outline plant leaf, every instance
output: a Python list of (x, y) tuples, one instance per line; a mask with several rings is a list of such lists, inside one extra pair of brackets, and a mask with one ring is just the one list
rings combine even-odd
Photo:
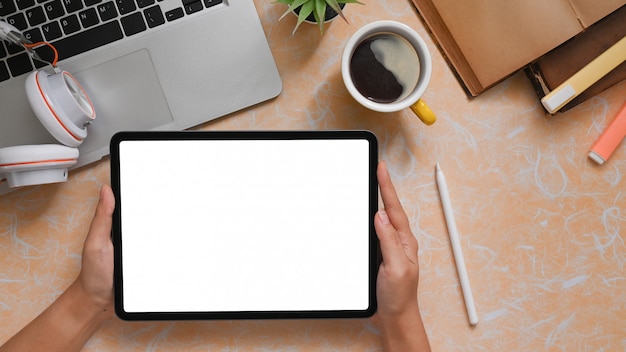
[(288, 8), (279, 19), (280, 20), (286, 16), (288, 14), (293, 11), (300, 6), (301, 6), (311, 0), (291, 0), (291, 3)]
[(314, 0), (315, 2), (315, 9), (314, 16), (319, 26), (321, 34), (322, 32), (323, 34), (325, 22), (326, 4), (325, 0)]
[(329, 7), (330, 6), (334, 11), (338, 13), (341, 18), (347, 23), (349, 23), (348, 22), (341, 9), (337, 1), (338, 0), (325, 0), (325, 1)]
[(295, 27), (291, 35), (295, 34), (296, 31), (302, 22), (312, 13), (313, 13), (315, 5), (313, 1), (308, 0), (304, 0), (304, 2), (301, 7), (298, 15), (298, 19)]

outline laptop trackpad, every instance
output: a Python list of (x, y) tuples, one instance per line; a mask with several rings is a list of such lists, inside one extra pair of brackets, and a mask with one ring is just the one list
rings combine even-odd
[(163, 129), (172, 122), (172, 117), (148, 51), (143, 49), (90, 68), (74, 73), (87, 92), (95, 107), (97, 116), (95, 121), (89, 128), (89, 133), (88, 137), (80, 148), (81, 158), (90, 159), (82, 161), (90, 162), (97, 160), (108, 153), (108, 148), (111, 136), (119, 131)]

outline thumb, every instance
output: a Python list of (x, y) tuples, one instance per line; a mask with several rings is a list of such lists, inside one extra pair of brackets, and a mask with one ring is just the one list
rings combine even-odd
[(383, 208), (376, 213), (374, 224), (379, 241), (383, 258), (383, 263), (387, 266), (393, 267), (398, 265), (402, 265), (401, 259), (404, 255), (403, 247), (398, 233), (390, 221), (386, 211)]
[(87, 239), (93, 238), (110, 240), (110, 237), (112, 225), (112, 218), (115, 205), (115, 199), (110, 186), (106, 184), (102, 186), (100, 194), (100, 199), (96, 209), (94, 217), (92, 221)]

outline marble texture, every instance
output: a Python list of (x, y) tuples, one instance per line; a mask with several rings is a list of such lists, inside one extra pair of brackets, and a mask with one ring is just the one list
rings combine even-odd
[[(351, 24), (335, 19), (321, 36), (316, 25), (303, 25), (292, 37), (295, 15), (277, 21), (285, 8), (270, 1), (254, 0), (285, 86), (280, 97), (199, 127), (203, 130), (266, 129), (371, 129), (380, 139), (380, 157), (386, 160), (419, 244), (420, 276), (419, 297), (424, 321), (434, 351), (626, 351), (626, 243), (626, 142), (622, 144), (605, 165), (599, 167), (587, 158), (588, 150), (625, 101), (626, 82), (617, 85), (568, 112), (548, 119), (524, 74), (518, 73), (475, 99), (466, 96), (408, 0), (366, 1), (366, 5), (349, 5), (344, 11)], [(67, 183), (26, 188), (0, 197), (0, 343), (8, 339), (44, 309), (73, 281), (79, 271), (82, 243), (95, 208), (101, 184), (109, 182), (109, 163), (107, 159), (73, 172)], [(374, 319), (349, 320), (247, 321), (129, 323), (114, 319), (107, 322), (83, 348), (90, 351), (381, 351), (380, 337)], [(349, 36), (365, 23), (388, 18), (406, 23), (423, 36), (433, 56), (433, 78), (424, 97), (440, 120), (427, 128), (408, 111), (388, 114), (374, 113), (359, 106), (347, 93), (340, 76), (341, 51)], [(435, 182), (434, 166), (438, 161), (446, 175), (480, 321), (473, 329), (468, 323)]]

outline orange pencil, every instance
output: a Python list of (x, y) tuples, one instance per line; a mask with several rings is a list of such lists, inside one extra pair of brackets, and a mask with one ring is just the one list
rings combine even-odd
[(615, 118), (592, 147), (588, 156), (593, 160), (599, 164), (603, 164), (611, 155), (626, 135), (626, 104), (624, 104), (617, 116)]

